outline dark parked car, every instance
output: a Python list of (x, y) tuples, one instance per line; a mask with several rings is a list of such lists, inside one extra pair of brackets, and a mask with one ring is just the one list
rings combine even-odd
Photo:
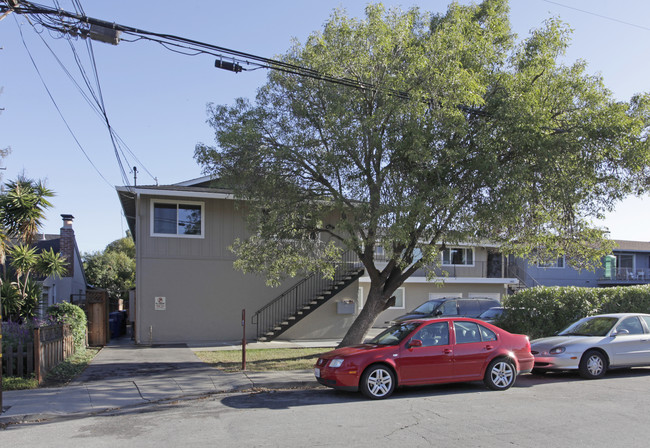
[(482, 313), (482, 314), (477, 318), (489, 323), (493, 323), (499, 318), (505, 314), (505, 307), (492, 307)]
[(534, 360), (527, 335), (510, 334), (502, 329), (477, 319), (456, 318), (421, 319), (404, 322), (390, 327), (365, 344), (340, 348), (321, 355), (314, 367), (315, 377), (319, 383), (332, 388), (351, 391), (360, 391), (372, 400), (389, 397), (397, 386), (402, 386), (473, 381), (481, 380), (492, 390), (506, 390), (513, 385), (518, 374), (532, 371)]
[(393, 323), (402, 322), (411, 319), (418, 319), (430, 317), (439, 317), (456, 316), (476, 318), (488, 309), (502, 306), (498, 300), (489, 298), (440, 298), (430, 300), (422, 304), (413, 310), (406, 314), (394, 319)]

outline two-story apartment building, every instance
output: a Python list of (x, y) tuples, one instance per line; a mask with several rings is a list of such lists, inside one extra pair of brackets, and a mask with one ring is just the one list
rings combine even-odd
[[(234, 341), (243, 338), (242, 322), (246, 323), (246, 338), (314, 339), (343, 337), (360, 310), (369, 288), (369, 280), (356, 260), (344, 259), (333, 281), (325, 281), (319, 276), (288, 280), (278, 288), (269, 288), (260, 276), (240, 273), (233, 268), (234, 256), (229, 249), (235, 239), (247, 237), (245, 204), (235, 201), (230, 191), (211, 187), (209, 178), (200, 178), (172, 185), (155, 186), (118, 187), (117, 191), (136, 246), (136, 296), (134, 309), (135, 337), (137, 343), (202, 342)], [(517, 279), (507, 277), (502, 257), (494, 247), (484, 245), (446, 248), (441, 252), (441, 269), (436, 280), (428, 281), (423, 273), (414, 274), (397, 292), (395, 306), (381, 314), (375, 325), (380, 325), (431, 298), (446, 296), (465, 297), (483, 296), (501, 298), (507, 291), (508, 286), (518, 283)]]
[(650, 242), (618, 240), (614, 240), (616, 246), (611, 255), (604, 257), (602, 266), (594, 271), (578, 270), (572, 267), (563, 256), (558, 258), (555, 262), (543, 265), (532, 264), (524, 259), (509, 259), (507, 268), (510, 275), (519, 279), (523, 287), (544, 286), (568, 286), (593, 287), (626, 286), (650, 283)]

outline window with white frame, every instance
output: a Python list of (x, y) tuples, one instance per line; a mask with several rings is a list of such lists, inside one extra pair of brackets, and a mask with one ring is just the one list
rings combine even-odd
[(474, 265), (474, 255), (473, 248), (446, 248), (442, 250), (442, 264), (447, 266), (451, 265), (472, 266)]
[(395, 305), (387, 309), (405, 309), (405, 288), (401, 287), (396, 290), (393, 295), (394, 295), (396, 299), (395, 301)]
[(565, 264), (565, 260), (564, 256), (560, 256), (555, 260), (548, 262), (540, 262), (538, 263), (538, 267), (545, 268), (564, 268)]
[(201, 202), (152, 201), (152, 213), (151, 232), (152, 236), (172, 236), (201, 238), (204, 234), (204, 204)]

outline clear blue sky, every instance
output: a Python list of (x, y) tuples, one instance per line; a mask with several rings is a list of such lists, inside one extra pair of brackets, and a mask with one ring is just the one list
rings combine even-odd
[[(42, 30), (40, 37), (24, 18), (13, 14), (0, 21), (0, 109), (0, 147), (11, 146), (12, 154), (4, 160), (4, 182), (22, 173), (32, 178), (43, 179), (57, 193), (43, 230), (47, 233), (58, 233), (61, 224), (60, 213), (74, 214), (76, 236), (82, 252), (102, 250), (108, 243), (124, 235), (127, 227), (113, 186), (124, 184), (107, 130), (59, 66), (42, 41), (46, 42), (77, 80), (81, 79), (67, 41)], [(111, 124), (146, 169), (164, 185), (202, 176), (192, 156), (196, 142), (214, 143), (212, 130), (206, 123), (206, 104), (231, 104), (236, 97), (252, 98), (267, 76), (264, 70), (236, 74), (213, 68), (214, 57), (179, 55), (151, 42), (122, 42), (117, 46), (94, 42), (93, 47), (104, 99)], [(320, 30), (334, 8), (343, 6), (351, 16), (362, 16), (366, 1), (262, 1), (240, 0), (236, 2), (145, 0), (80, 0), (88, 16), (156, 32), (173, 34), (270, 58), (286, 52), (293, 38), (303, 42), (312, 31)], [(636, 92), (650, 91), (650, 3), (646, 0), (511, 0), (511, 17), (514, 30), (521, 38), (551, 16), (558, 16), (574, 29), (573, 41), (566, 60), (585, 59), (591, 73), (601, 73), (616, 98), (627, 101)], [(632, 199), (622, 202), (604, 223), (616, 239), (650, 240), (650, 199)], [(21, 40), (19, 29), (23, 31), (26, 43), (60, 110), (93, 164), (78, 147), (50, 100)], [(418, 6), (425, 11), (445, 12), (449, 1), (408, 1), (383, 3), (389, 6)], [(91, 74), (84, 41), (75, 44), (87, 72)], [(154, 179), (140, 166), (137, 184), (154, 184)], [(72, 10), (71, 0), (59, 0), (62, 9)], [(37, 2), (53, 7), (53, 0), (41, 0)], [(134, 165), (132, 156), (125, 169)]]

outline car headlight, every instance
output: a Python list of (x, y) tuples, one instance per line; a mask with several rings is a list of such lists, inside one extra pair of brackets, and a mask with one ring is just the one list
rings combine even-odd
[(549, 349), (549, 354), (554, 355), (560, 354), (565, 352), (566, 350), (566, 348), (562, 346), (558, 346), (560, 347), (555, 347), (550, 350)]
[(343, 363), (344, 360), (340, 358), (336, 358), (332, 360), (331, 359), (329, 366), (331, 368), (336, 368), (340, 367)]

